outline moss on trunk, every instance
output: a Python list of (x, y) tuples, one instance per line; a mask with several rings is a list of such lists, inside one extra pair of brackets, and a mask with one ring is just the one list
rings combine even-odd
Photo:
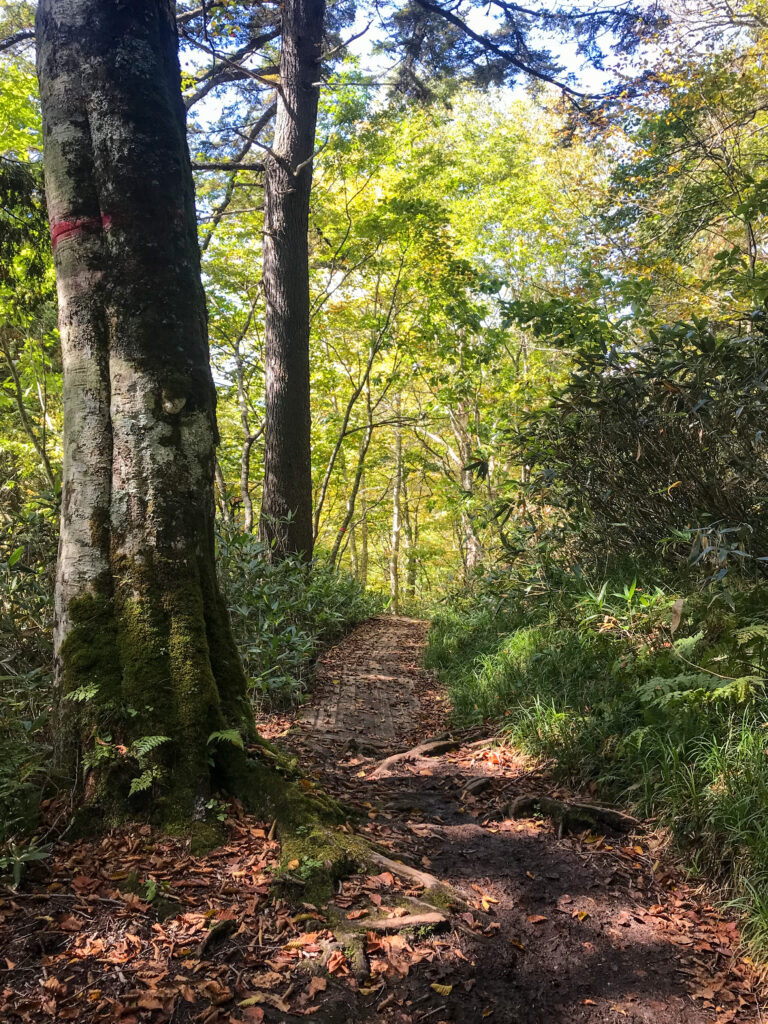
[(78, 767), (86, 803), (114, 818), (142, 812), (169, 823), (203, 819), (207, 796), (220, 787), (259, 809), (293, 805), (278, 771), (248, 759), (247, 744), (257, 741), (245, 679), (216, 577), (214, 558), (214, 469), (217, 438), (215, 389), (209, 363), (206, 307), (201, 281), (192, 173), (187, 149), (173, 4), (159, 0), (40, 0), (37, 13), (37, 51), (43, 121), (47, 198), (58, 287), (63, 369), (64, 445), (61, 532), (56, 588), (56, 657), (61, 716), (58, 750), (63, 760)]

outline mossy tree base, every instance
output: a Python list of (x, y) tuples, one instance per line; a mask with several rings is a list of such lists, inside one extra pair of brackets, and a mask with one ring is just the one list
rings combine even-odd
[(37, 63), (43, 122), (46, 192), (57, 284), (63, 372), (63, 455), (60, 540), (55, 597), (55, 659), (60, 708), (58, 759), (78, 776), (80, 800), (111, 820), (143, 814), (168, 823), (204, 820), (207, 798), (219, 790), (245, 797), (253, 782), (245, 747), (256, 739), (244, 675), (216, 577), (214, 554), (214, 470), (217, 439), (216, 392), (210, 367), (205, 298), (202, 288), (193, 181), (187, 143), (174, 7), (165, 0), (39, 0), (36, 19)]

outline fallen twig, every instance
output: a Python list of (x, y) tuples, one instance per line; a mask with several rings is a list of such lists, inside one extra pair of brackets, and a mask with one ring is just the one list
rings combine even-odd
[(448, 924), (448, 917), (438, 911), (428, 912), (430, 913), (406, 915), (400, 917), (384, 918), (360, 922), (366, 930), (383, 932), (403, 930), (407, 928), (432, 927)]

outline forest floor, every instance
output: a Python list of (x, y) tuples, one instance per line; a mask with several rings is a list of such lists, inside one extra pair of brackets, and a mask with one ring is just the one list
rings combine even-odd
[[(428, 626), (421, 621), (381, 616), (359, 627), (319, 661), (315, 695), (297, 716), (274, 716), (259, 723), (262, 730), (299, 756), (309, 783), (319, 783), (351, 809), (347, 832), (365, 836), (382, 851), (378, 864), (339, 882), (330, 902), (312, 903), (303, 881), (312, 875), (312, 849), (286, 866), (270, 823), (256, 821), (235, 804), (226, 811), (227, 843), (196, 857), (185, 840), (157, 836), (147, 825), (125, 828), (97, 841), (58, 842), (45, 865), (30, 872), (19, 890), (0, 893), (0, 1021), (101, 1021), (221, 1024), (275, 1024), (308, 1016), (323, 1024), (438, 1024), (442, 1022), (508, 1024), (571, 1024), (763, 1021), (751, 965), (740, 956), (738, 927), (714, 910), (706, 886), (686, 882), (665, 854), (664, 837), (642, 826), (629, 835), (582, 827), (562, 836), (548, 817), (509, 818), (509, 802), (529, 794), (573, 800), (543, 769), (509, 747), (492, 745), (482, 733), (463, 733), (439, 747), (384, 764), (386, 757), (448, 732), (448, 702), (440, 686), (421, 664)], [(435, 900), (426, 872), (446, 886)], [(272, 882), (287, 870), (287, 883), (277, 895)]]

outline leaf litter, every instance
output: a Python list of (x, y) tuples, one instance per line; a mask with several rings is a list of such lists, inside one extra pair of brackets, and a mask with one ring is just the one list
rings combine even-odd
[[(18, 893), (6, 888), (0, 895), (0, 1018), (3, 1022), (116, 1021), (126, 1024), (270, 1024), (305, 1017), (327, 1024), (378, 1021), (404, 1024), (493, 1021), (502, 1024), (628, 1021), (685, 1024), (760, 1020), (759, 989), (752, 964), (740, 956), (739, 927), (716, 911), (704, 888), (687, 884), (663, 855), (663, 836), (555, 835), (551, 822), (538, 818), (512, 821), (503, 814), (510, 797), (533, 791), (568, 798), (545, 772), (513, 749), (482, 742), (484, 734), (464, 733), (460, 748), (434, 757), (400, 761), (381, 778), (367, 779), (385, 756), (446, 732), (447, 703), (437, 682), (419, 666), (427, 624), (384, 616), (363, 625), (319, 662), (316, 704), (351, 701), (354, 715), (367, 707), (357, 688), (376, 686), (379, 709), (413, 698), (395, 736), (371, 717), (368, 737), (319, 732), (284, 716), (270, 728), (301, 758), (307, 774), (357, 812), (350, 824), (391, 857), (434, 874), (449, 887), (437, 894), (392, 871), (361, 870), (340, 882), (326, 907), (305, 901), (300, 888), (273, 888), (282, 853), (269, 822), (253, 820), (236, 801), (228, 806), (225, 844), (197, 857), (184, 839), (166, 837), (139, 823), (94, 840), (57, 843), (47, 864), (33, 866)], [(397, 927), (431, 910), (430, 921), (449, 917), (444, 927)], [(467, 784), (491, 776), (474, 794)]]

